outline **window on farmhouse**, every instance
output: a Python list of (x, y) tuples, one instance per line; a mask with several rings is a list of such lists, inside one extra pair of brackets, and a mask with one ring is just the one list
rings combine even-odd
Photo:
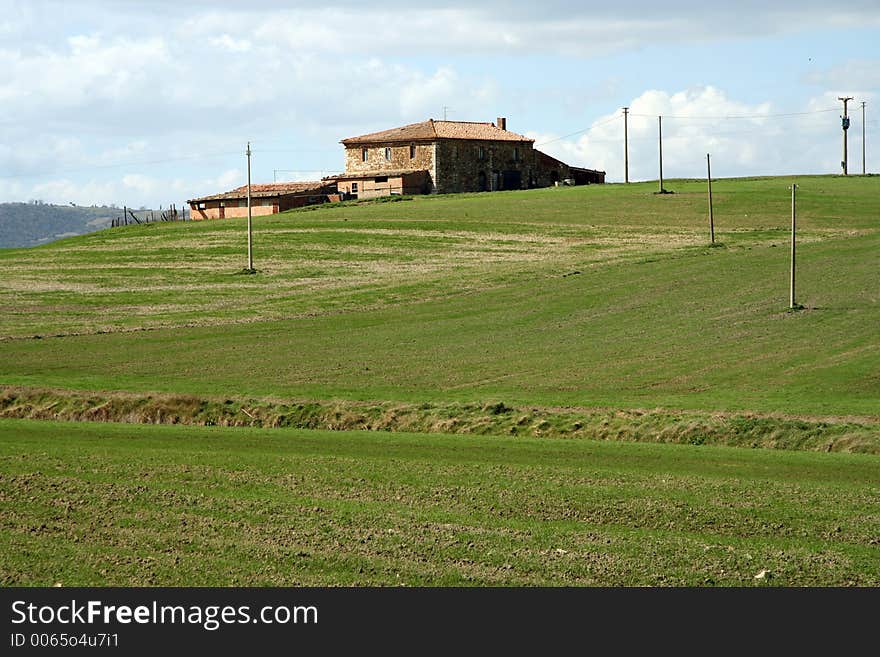
[(410, 144), (410, 159), (414, 159), (416, 155), (416, 147), (414, 144)]
[(358, 184), (357, 182), (353, 182), (351, 185), (351, 192), (354, 194), (358, 193)]
[(514, 147), (513, 152), (513, 157), (514, 161), (518, 161), (519, 159), (519, 149), (516, 147)]
[(483, 160), (485, 156), (485, 151), (483, 146), (479, 146), (478, 149), (478, 158), (479, 160)]
[(368, 149), (366, 148), (362, 148), (362, 161), (367, 163), (368, 159)]
[(385, 150), (385, 160), (387, 161), (391, 161), (391, 153), (392, 149), (390, 147), (386, 147)]

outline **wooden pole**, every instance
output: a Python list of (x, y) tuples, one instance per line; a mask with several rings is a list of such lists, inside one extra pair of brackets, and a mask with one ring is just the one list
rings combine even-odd
[(663, 185), (663, 166), (662, 143), (662, 116), (658, 116), (658, 130), (659, 152), (659, 192), (663, 193), (664, 190)]
[(796, 254), (796, 191), (797, 185), (792, 183), (791, 190), (791, 259), (790, 282), (790, 309), (796, 309), (795, 290)]
[(861, 104), (862, 114), (862, 176), (866, 175), (865, 142), (865, 108), (866, 102), (862, 100)]
[(709, 216), (710, 234), (710, 239), (712, 244), (715, 244), (714, 235), (714, 221), (713, 210), (712, 187), (710, 154), (707, 154), (707, 169), (708, 191)]
[(847, 133), (849, 126), (849, 120), (847, 108), (847, 104), (849, 100), (852, 100), (852, 97), (838, 97), (839, 100), (843, 101), (844, 111), (842, 118), (843, 138), (843, 162), (842, 160), (843, 175), (848, 175)]
[(628, 170), (628, 114), (629, 110), (628, 106), (623, 108), (624, 120), (624, 131), (625, 153), (625, 183), (629, 183)]
[(247, 175), (248, 179), (247, 186), (247, 228), (248, 234), (247, 238), (248, 254), (248, 271), (253, 271), (252, 238), (252, 220), (251, 197), (251, 151), (249, 141), (246, 149), (247, 163)]

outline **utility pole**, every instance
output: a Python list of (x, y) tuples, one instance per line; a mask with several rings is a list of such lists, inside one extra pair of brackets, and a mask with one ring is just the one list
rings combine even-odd
[(662, 116), (658, 116), (658, 129), (659, 151), (659, 193), (664, 193), (663, 180), (663, 165), (662, 142)]
[(624, 131), (625, 153), (625, 183), (629, 183), (628, 172), (628, 117), (629, 107), (623, 107), (624, 121)]
[(796, 241), (796, 191), (797, 185), (793, 183), (791, 187), (791, 257), (790, 284), (790, 309), (795, 310), (797, 306), (795, 299), (795, 285)]
[(251, 197), (251, 153), (250, 144), (248, 141), (246, 150), (247, 162), (247, 232), (248, 264), (247, 271), (253, 273), (252, 234), (252, 220)]
[(847, 111), (847, 101), (854, 99), (851, 97), (839, 97), (838, 99), (844, 102), (844, 112), (842, 117), (843, 141), (843, 162), (842, 160), (843, 175), (848, 175), (847, 139), (847, 132), (850, 125), (850, 120)]
[(446, 121), (447, 119), (447, 112), (450, 108), (449, 107), (444, 105), (443, 108), (443, 120)]
[(866, 175), (866, 169), (865, 146), (865, 108), (866, 102), (862, 100), (861, 104), (862, 112), (862, 176)]
[(707, 154), (707, 169), (708, 191), (709, 214), (710, 236), (711, 244), (715, 244), (714, 235), (714, 218), (713, 213), (712, 190), (711, 168), (710, 159), (710, 154)]

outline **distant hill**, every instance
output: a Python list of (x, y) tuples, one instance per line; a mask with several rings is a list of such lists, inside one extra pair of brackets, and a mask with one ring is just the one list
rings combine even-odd
[(54, 205), (38, 201), (25, 203), (0, 203), (0, 248), (35, 246), (66, 237), (88, 233), (110, 226), (112, 219), (122, 215), (122, 209), (111, 206), (90, 206), (92, 207)]

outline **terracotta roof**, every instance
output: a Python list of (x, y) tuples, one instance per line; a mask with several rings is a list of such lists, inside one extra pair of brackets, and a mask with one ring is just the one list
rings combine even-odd
[(344, 139), (340, 143), (347, 145), (382, 142), (416, 141), (443, 139), (483, 140), (502, 141), (534, 142), (534, 140), (513, 132), (501, 129), (491, 122), (442, 121), (431, 119), (427, 121)]
[[(251, 198), (263, 198), (284, 195), (317, 193), (327, 193), (334, 183), (325, 181), (288, 182), (265, 184), (251, 184)], [(189, 200), (188, 202), (195, 202), (211, 200), (243, 199), (247, 198), (247, 185), (243, 185), (227, 192), (211, 195)]]
[(342, 180), (372, 178), (382, 176), (393, 177), (418, 173), (427, 173), (426, 169), (389, 169), (385, 170), (352, 171), (325, 178), (328, 180)]

